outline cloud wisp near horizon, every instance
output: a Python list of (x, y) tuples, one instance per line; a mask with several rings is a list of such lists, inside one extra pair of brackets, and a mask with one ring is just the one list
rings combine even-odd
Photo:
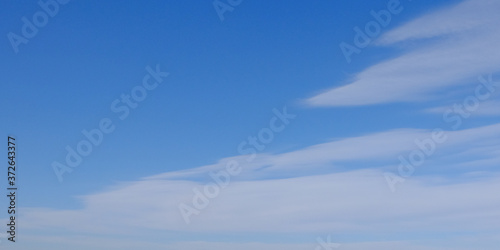
[[(498, 150), (498, 138), (490, 135), (500, 135), (500, 123), (488, 126), (447, 132), (448, 140), (438, 150), (446, 153), (436, 155), (417, 171), (421, 173), (399, 185), (397, 194), (391, 193), (382, 175), (383, 170), (397, 165), (396, 156), (415, 148), (414, 139), (424, 137), (429, 131), (410, 129), (392, 131), (333, 141), (282, 154), (260, 154), (253, 162), (241, 165), (243, 171), (241, 175), (231, 180), (218, 196), (210, 200), (207, 208), (191, 218), (192, 224), (185, 224), (178, 209), (179, 202), (190, 204), (193, 190), (197, 189), (202, 193), (207, 182), (216, 182), (206, 177), (223, 170), (227, 161), (235, 160), (235, 157), (221, 159), (218, 163), (187, 170), (166, 173), (131, 182), (124, 182), (105, 191), (80, 197), (82, 209), (63, 210), (32, 208), (25, 212), (25, 227), (30, 229), (43, 228), (62, 230), (67, 234), (90, 234), (97, 233), (122, 235), (147, 233), (151, 235), (160, 234), (163, 230), (223, 235), (238, 233), (300, 233), (319, 234), (323, 232), (357, 238), (351, 243), (353, 248), (371, 241), (370, 235), (377, 232), (396, 233), (402, 238), (379, 242), (381, 249), (397, 243), (411, 250), (412, 243), (401, 240), (424, 230), (427, 234), (445, 232), (489, 231), (497, 228), (500, 202), (488, 193), (500, 189), (500, 174), (493, 169), (500, 163), (500, 158), (490, 150), (492, 146)], [(466, 153), (462, 163), (470, 162), (470, 166), (462, 167), (456, 177), (445, 177), (428, 169), (438, 165), (444, 171), (457, 163), (447, 160), (448, 155), (458, 154), (469, 149), (472, 144), (476, 150)], [(346, 162), (361, 162), (359, 169), (336, 168)], [(322, 167), (321, 174), (309, 174), (316, 167)], [(246, 162), (247, 156), (238, 156), (238, 162)], [(474, 162), (479, 160), (483, 161), (490, 160), (489, 164)], [(463, 200), (467, 200), (469, 205), (463, 206)]]

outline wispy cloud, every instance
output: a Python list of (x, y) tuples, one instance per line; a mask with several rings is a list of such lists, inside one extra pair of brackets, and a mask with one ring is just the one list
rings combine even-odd
[[(400, 56), (373, 65), (355, 75), (354, 79), (343, 86), (333, 88), (307, 99), (307, 103), (312, 106), (345, 106), (366, 105), (397, 102), (409, 102), (426, 100), (437, 96), (436, 92), (447, 87), (465, 84), (475, 81), (477, 75), (496, 72), (500, 69), (500, 51), (498, 47), (500, 40), (500, 27), (496, 24), (500, 23), (500, 17), (497, 12), (500, 7), (500, 2), (492, 0), (470, 0), (461, 3), (452, 8), (439, 11), (425, 15), (382, 35), (376, 43), (379, 46), (397, 46), (404, 49)], [(404, 43), (419, 40), (425, 44), (417, 48)]]
[[(415, 139), (427, 138), (432, 131), (428, 129), (401, 128), (333, 140), (284, 153), (260, 153), (250, 162), (246, 154), (224, 158), (215, 163), (179, 171), (166, 172), (111, 186), (105, 190), (76, 197), (82, 204), (79, 209), (60, 209), (41, 207), (20, 209), (24, 241), (19, 244), (33, 244), (39, 249), (77, 249), (74, 245), (81, 245), (83, 249), (180, 249), (184, 250), (215, 249), (271, 250), (278, 249), (314, 249), (316, 236), (332, 235), (344, 250), (377, 249), (425, 250), (462, 249), (497, 249), (499, 244), (500, 202), (495, 191), (500, 189), (500, 172), (495, 168), (500, 162), (500, 123), (480, 127), (445, 129), (447, 140), (438, 146), (436, 153), (416, 169), (416, 174), (399, 187), (397, 193), (391, 193), (383, 174), (389, 169), (396, 169), (399, 163), (398, 156), (416, 149)], [(308, 104), (314, 106), (348, 106), (419, 101), (436, 97), (441, 89), (475, 83), (478, 75), (500, 70), (500, 52), (497, 48), (500, 41), (499, 14), (500, 2), (492, 0), (468, 0), (449, 8), (427, 14), (382, 35), (373, 45), (403, 48), (401, 54), (391, 59), (375, 64), (360, 72), (346, 85), (329, 90), (307, 99)], [(201, 213), (194, 216), (191, 224), (186, 224), (179, 211), (179, 203), (191, 204), (194, 190), (202, 190), (210, 180), (210, 174), (224, 169), (228, 161), (236, 161), (243, 170), (238, 176), (231, 176), (230, 184)], [(476, 113), (480, 115), (498, 115), (498, 99), (484, 101)], [(425, 111), (442, 113), (447, 110), (446, 103), (442, 106)], [(46, 238), (39, 232), (48, 230), (52, 236)], [(303, 239), (308, 235), (315, 235), (308, 243)], [(230, 238), (235, 235), (246, 235), (239, 240)], [(439, 175), (438, 171), (453, 173), (449, 175)], [(295, 235), (300, 235), (300, 239), (289, 240)], [(417, 48), (413, 41), (422, 41)], [(475, 238), (461, 237), (468, 233)]]
[[(225, 162), (234, 158), (223, 159), (218, 163), (185, 171), (170, 172), (115, 186), (108, 190), (80, 197), (83, 208), (72, 210), (58, 210), (43, 208), (25, 209), (23, 215), (24, 227), (28, 229), (44, 228), (62, 230), (66, 233), (80, 234), (133, 235), (141, 234), (162, 235), (171, 232), (207, 233), (221, 235), (233, 233), (323, 233), (356, 235), (358, 242), (367, 241), (369, 235), (378, 232), (406, 234), (418, 232), (467, 232), (471, 230), (495, 230), (500, 222), (499, 201), (490, 190), (500, 190), (500, 175), (493, 173), (486, 177), (456, 180), (428, 175), (418, 176), (408, 179), (397, 194), (390, 193), (382, 175), (382, 167), (393, 163), (394, 156), (412, 148), (414, 138), (425, 136), (430, 131), (409, 129), (399, 130), (338, 140), (287, 153), (259, 155), (241, 175), (241, 179), (232, 180), (229, 187), (201, 214), (194, 219), (192, 225), (186, 225), (178, 211), (178, 202), (190, 202), (193, 188), (202, 189), (204, 182), (202, 177), (223, 167)], [(449, 132), (449, 139), (443, 146), (444, 150), (458, 153), (474, 144), (479, 146), (467, 154), (470, 159), (482, 160), (496, 158), (489, 153), (493, 145), (498, 145), (498, 137), (493, 134), (500, 135), (500, 124)], [(330, 163), (341, 166), (344, 161), (351, 162), (361, 160), (385, 159), (381, 166), (376, 166), (361, 164), (358, 170), (336, 171), (320, 175), (298, 174), (288, 177), (290, 169), (305, 169)], [(385, 242), (379, 246), (393, 246), (403, 244), (400, 249), (418, 249), (411, 244)], [(464, 173), (480, 171), (482, 164), (478, 163)], [(197, 243), (190, 242), (185, 249), (197, 249)], [(440, 162), (438, 157), (435, 164), (447, 165), (446, 161)], [(363, 249), (352, 245), (350, 249)]]

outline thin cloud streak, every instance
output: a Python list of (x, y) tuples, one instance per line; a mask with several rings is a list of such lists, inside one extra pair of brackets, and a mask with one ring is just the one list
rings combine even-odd
[(346, 85), (328, 90), (307, 99), (306, 103), (311, 106), (354, 106), (401, 102), (411, 102), (427, 100), (436, 97), (436, 92), (447, 87), (458, 86), (475, 82), (478, 75), (497, 72), (500, 67), (500, 52), (497, 48), (500, 41), (500, 27), (494, 23), (500, 23), (500, 18), (495, 10), (500, 9), (500, 1), (467, 1), (450, 10), (444, 10), (430, 14), (386, 33), (378, 40), (376, 44), (386, 46), (418, 39), (433, 38), (437, 41), (430, 41), (428, 45), (420, 48), (410, 50), (395, 58), (371, 66), (356, 75), (353, 81)]

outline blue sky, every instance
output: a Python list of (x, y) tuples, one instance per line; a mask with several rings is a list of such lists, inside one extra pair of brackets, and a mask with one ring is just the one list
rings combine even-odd
[[(492, 0), (440, 1), (292, 1), (219, 1), (231, 8), (221, 21), (212, 1), (111, 1), (90, 3), (82, 1), (53, 2), (58, 8), (26, 43), (13, 45), (8, 36), (23, 36), (23, 16), (30, 20), (44, 9), (35, 1), (11, 1), (0, 4), (4, 40), (0, 43), (2, 92), (0, 132), (18, 138), (19, 241), (13, 244), (1, 234), (1, 246), (10, 249), (226, 249), (313, 249), (328, 236), (340, 245), (337, 249), (496, 249), (500, 238), (498, 202), (491, 191), (499, 189), (498, 163), (500, 122), (498, 91), (500, 56), (498, 50), (498, 3)], [(80, 131), (96, 129), (103, 118), (111, 119), (115, 131), (103, 134), (102, 141), (60, 182), (52, 167), (55, 161), (66, 165), (67, 146), (74, 148), (86, 138)], [(123, 120), (111, 108), (113, 102), (141, 86), (149, 68), (169, 73)], [(355, 46), (356, 30), (377, 21), (370, 12), (386, 13), (399, 8), (362, 49), (346, 58), (340, 46), (343, 42)], [(191, 203), (197, 192), (214, 183), (213, 173), (227, 173), (230, 177), (227, 186), (215, 183), (219, 191), (201, 210)], [(242, 152), (241, 143), (260, 134), (272, 131), (272, 138), (252, 158)], [(402, 172), (400, 157), (416, 161), (423, 160)], [(183, 217), (181, 203), (200, 213)], [(227, 166), (235, 161), (242, 172), (232, 175)], [(442, 131), (442, 141), (433, 139), (433, 131)], [(286, 122), (281, 118), (286, 111), (293, 117)], [(7, 221), (7, 212), (1, 212), (2, 224)], [(284, 129), (273, 129), (273, 122)], [(6, 197), (0, 203), (7, 208)]]

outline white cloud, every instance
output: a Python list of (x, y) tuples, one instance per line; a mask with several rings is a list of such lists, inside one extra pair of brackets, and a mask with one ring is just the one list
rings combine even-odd
[(500, 40), (500, 27), (496, 24), (500, 23), (500, 17), (497, 12), (500, 7), (500, 2), (492, 0), (468, 0), (449, 10), (443, 10), (429, 14), (410, 22), (383, 35), (378, 41), (378, 45), (392, 45), (406, 41), (418, 39), (433, 38), (438, 41), (432, 41), (426, 46), (412, 50), (398, 57), (374, 65), (357, 74), (349, 84), (326, 91), (307, 99), (308, 104), (314, 106), (348, 106), (378, 104), (384, 103), (420, 101), (434, 97), (434, 92), (447, 87), (475, 82), (478, 75), (496, 72), (500, 70), (500, 51), (498, 47)]
[[(80, 197), (83, 204), (82, 209), (70, 210), (57, 210), (42, 208), (23, 208), (23, 228), (32, 230), (47, 229), (61, 230), (67, 234), (98, 234), (120, 236), (157, 236), (168, 235), (173, 232), (222, 235), (230, 233), (250, 234), (255, 233), (293, 233), (354, 235), (360, 239), (379, 232), (411, 235), (420, 232), (433, 233), (497, 230), (500, 223), (500, 202), (492, 191), (500, 189), (500, 175), (492, 174), (488, 177), (457, 182), (449, 179), (426, 176), (412, 177), (399, 187), (396, 194), (391, 193), (380, 169), (362, 165), (360, 170), (280, 179), (270, 178), (278, 173), (287, 173), (292, 162), (294, 168), (306, 169), (313, 165), (320, 165), (330, 161), (352, 161), (384, 158), (390, 162), (396, 161), (394, 156), (412, 149), (413, 139), (427, 136), (430, 131), (406, 129), (334, 141), (279, 155), (261, 155), (239, 176), (233, 179), (229, 186), (221, 191), (219, 196), (210, 200), (210, 205), (199, 214), (193, 217), (190, 225), (185, 224), (178, 210), (179, 202), (189, 204), (193, 196), (192, 188), (203, 190), (205, 182), (193, 181), (193, 177), (207, 176), (210, 171), (220, 170), (227, 159), (245, 161), (245, 156), (223, 159), (219, 163), (190, 170), (167, 173), (121, 184), (105, 191)], [(474, 145), (483, 145), (468, 153), (472, 158), (498, 147), (500, 124), (465, 130), (448, 132), (449, 139), (441, 148), (445, 150), (461, 149)], [(185, 249), (198, 249), (198, 244), (209, 246), (216, 243), (177, 243), (166, 243), (175, 249), (176, 244), (187, 244)], [(375, 248), (403, 243), (371, 243), (362, 246)], [(399, 249), (418, 249), (412, 243)], [(299, 245), (294, 248), (287, 248), (281, 245), (275, 249), (300, 249)], [(363, 249), (360, 245), (349, 248), (347, 244), (344, 249)], [(222, 243), (221, 249), (229, 248), (230, 243)], [(259, 169), (270, 164), (272, 170)], [(274, 247), (262, 245), (261, 250)], [(238, 249), (249, 248), (250, 243)], [(478, 171), (480, 166), (473, 170)]]
[[(492, 176), (486, 180), (455, 184), (435, 183), (424, 178), (416, 178), (407, 181), (396, 194), (390, 193), (380, 171), (374, 170), (364, 170), (344, 173), (286, 179), (235, 182), (194, 219), (190, 226), (185, 225), (177, 210), (178, 202), (191, 195), (189, 191), (191, 187), (202, 187), (196, 183), (185, 184), (170, 180), (137, 182), (113, 191), (86, 196), (86, 205), (83, 209), (72, 212), (32, 209), (23, 216), (24, 228), (35, 226), (46, 229), (58, 227), (66, 233), (83, 234), (119, 235), (137, 238), (146, 235), (160, 237), (167, 235), (172, 231), (201, 232), (214, 234), (259, 232), (268, 234), (293, 232), (325, 234), (350, 234), (362, 238), (379, 232), (398, 234), (461, 232), (489, 230), (497, 230), (500, 222), (500, 201), (496, 198), (494, 190), (500, 190), (500, 176)], [(175, 248), (177, 244), (171, 243), (174, 249), (198, 249), (196, 245), (188, 244), (188, 248)], [(414, 246), (400, 249), (416, 249)], [(365, 246), (378, 246), (372, 243)], [(203, 244), (208, 247), (213, 244)]]

